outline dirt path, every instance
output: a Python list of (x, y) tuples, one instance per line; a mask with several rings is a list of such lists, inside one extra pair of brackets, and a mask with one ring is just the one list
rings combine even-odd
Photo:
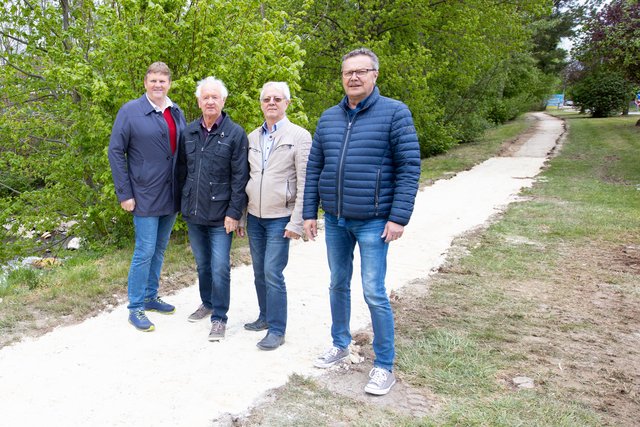
[[(257, 310), (251, 266), (243, 266), (232, 270), (232, 298), (226, 339), (220, 343), (208, 343), (209, 322), (189, 323), (186, 318), (200, 302), (195, 285), (166, 298), (178, 308), (174, 316), (150, 315), (157, 331), (147, 334), (136, 331), (126, 321), (127, 311), (124, 305), (74, 326), (63, 327), (36, 339), (28, 339), (0, 350), (0, 414), (4, 425), (19, 426), (45, 425), (58, 426), (207, 426), (224, 413), (243, 413), (268, 390), (284, 384), (290, 375), (318, 376), (323, 372), (312, 367), (313, 358), (329, 345), (328, 271), (323, 237), (314, 242), (292, 244), (289, 266), (286, 271), (289, 300), (289, 320), (285, 346), (273, 352), (262, 352), (254, 346), (263, 334), (244, 331), (242, 324), (255, 319)], [(517, 198), (520, 190), (531, 185), (564, 130), (562, 121), (543, 114), (536, 114), (538, 130), (509, 157), (493, 158), (448, 180), (439, 181), (419, 193), (414, 214), (403, 238), (390, 246), (387, 284), (392, 291), (413, 280), (426, 277), (441, 264), (453, 238), (478, 226)], [(353, 288), (352, 330), (367, 327), (369, 316), (361, 295), (359, 277), (354, 276)]]

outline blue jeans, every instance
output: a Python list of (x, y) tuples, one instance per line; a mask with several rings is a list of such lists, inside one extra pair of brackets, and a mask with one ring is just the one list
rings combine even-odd
[(351, 305), (350, 288), (353, 266), (354, 250), (357, 242), (360, 251), (362, 284), (364, 297), (370, 312), (374, 336), (373, 347), (375, 355), (374, 366), (392, 370), (395, 355), (394, 346), (394, 323), (393, 314), (385, 286), (386, 260), (388, 245), (381, 236), (387, 221), (386, 219), (355, 220), (336, 217), (325, 213), (325, 235), (329, 265), (331, 273), (330, 298), (332, 321), (331, 332), (334, 346), (343, 349), (348, 347), (351, 341), (350, 324)]
[(230, 300), (230, 252), (233, 233), (226, 233), (224, 226), (208, 226), (188, 223), (188, 233), (191, 247), (196, 261), (198, 275), (200, 296), (203, 305), (212, 310), (211, 321), (219, 320), (226, 324)]
[(289, 239), (284, 237), (285, 228), (291, 217), (273, 218), (258, 218), (248, 213), (247, 224), (247, 230), (254, 273), (254, 280), (260, 312), (259, 319), (267, 321), (270, 333), (281, 336), (285, 336), (287, 317), (287, 293), (283, 271), (288, 262), (289, 248)]
[(158, 217), (152, 217), (132, 216), (135, 230), (135, 246), (128, 277), (128, 288), (129, 310), (142, 310), (144, 299), (157, 297), (159, 285), (159, 279), (165, 252), (177, 214), (172, 214)]

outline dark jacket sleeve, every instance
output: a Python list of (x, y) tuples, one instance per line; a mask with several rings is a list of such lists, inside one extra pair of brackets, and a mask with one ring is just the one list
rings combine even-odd
[(403, 225), (408, 223), (412, 213), (420, 175), (420, 148), (411, 113), (406, 105), (400, 103), (400, 107), (395, 111), (391, 126), (390, 141), (395, 172), (395, 190), (390, 214), (387, 220)]
[(108, 149), (108, 156), (117, 197), (120, 202), (130, 199), (134, 197), (131, 182), (129, 175), (127, 157), (126, 155), (130, 138), (130, 128), (125, 108), (121, 108), (117, 115), (113, 126)]
[(317, 219), (319, 204), (319, 181), (320, 175), (324, 166), (324, 154), (322, 150), (322, 146), (320, 139), (319, 131), (321, 130), (322, 122), (320, 122), (314, 135), (310, 152), (307, 164), (304, 195), (303, 206), (303, 220), (312, 219)]
[(237, 220), (241, 219), (243, 212), (247, 205), (247, 196), (245, 190), (249, 177), (248, 152), (248, 139), (245, 131), (238, 125), (239, 138), (238, 136), (238, 142), (234, 148), (233, 154), (231, 160), (231, 198), (225, 215)]

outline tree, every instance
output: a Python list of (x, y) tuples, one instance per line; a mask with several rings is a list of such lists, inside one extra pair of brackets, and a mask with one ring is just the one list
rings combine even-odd
[[(640, 85), (640, 3), (635, 0), (614, 0), (599, 9), (594, 9), (586, 21), (576, 49), (576, 56), (581, 61), (580, 73), (573, 76), (576, 81), (584, 77), (591, 80), (596, 76), (605, 77), (607, 72), (614, 72), (621, 76), (627, 81), (626, 85)], [(632, 99), (629, 93), (625, 105)], [(640, 120), (635, 124), (640, 127)], [(607, 81), (602, 83), (611, 84)]]
[(577, 106), (584, 110), (589, 110), (592, 117), (599, 118), (604, 117), (608, 117), (624, 109), (633, 93), (633, 88), (629, 82), (619, 73), (615, 73), (608, 71), (600, 70), (589, 74), (585, 77), (573, 85), (571, 89), (571, 96)]
[[(298, 36), (286, 30), (286, 13), (274, 11), (266, 15), (262, 6), (269, 2), (221, 0), (114, 0), (106, 2), (97, 0), (61, 0), (56, 2), (44, 0), (40, 3), (12, 2), (0, 8), (0, 83), (3, 88), (0, 125), (0, 224), (11, 224), (11, 235), (16, 236), (20, 227), (35, 231), (37, 236), (43, 232), (55, 230), (62, 221), (77, 220), (75, 233), (100, 242), (117, 242), (131, 233), (130, 218), (119, 208), (115, 198), (106, 153), (112, 123), (119, 106), (143, 93), (142, 81), (147, 65), (158, 60), (166, 62), (174, 72), (171, 98), (182, 106), (190, 120), (199, 115), (193, 93), (198, 80), (212, 73), (226, 82), (230, 92), (226, 110), (249, 129), (260, 123), (261, 115), (257, 100), (262, 83), (273, 79), (289, 81), (294, 93), (298, 91), (303, 54)], [(291, 113), (299, 122), (305, 122), (306, 116), (294, 103)]]

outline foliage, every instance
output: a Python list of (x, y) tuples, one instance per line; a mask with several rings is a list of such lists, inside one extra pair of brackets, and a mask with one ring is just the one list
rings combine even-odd
[(122, 104), (140, 95), (145, 68), (153, 61), (165, 61), (174, 72), (170, 97), (184, 109), (189, 121), (199, 116), (193, 93), (197, 80), (212, 74), (226, 82), (230, 93), (225, 110), (249, 131), (262, 121), (256, 100), (265, 80), (287, 80), (295, 96), (288, 116), (312, 132), (320, 113), (343, 97), (339, 74), (341, 54), (364, 45), (377, 52), (382, 66), (378, 83), (383, 94), (406, 102), (414, 115), (423, 157), (445, 152), (459, 142), (470, 142), (486, 129), (536, 105), (555, 83), (550, 62), (539, 59), (554, 43), (530, 42), (556, 24), (541, 24), (551, 16), (552, 0), (469, 0), (464, 2), (409, 0), (109, 0), (43, 0), (39, 2), (10, 2), (0, 7), (0, 84), (4, 89), (0, 103), (0, 223), (8, 226), (0, 253), (1, 260), (34, 247), (45, 249), (52, 243), (18, 238), (29, 233), (55, 232), (62, 221), (75, 221), (71, 232), (99, 245), (124, 242), (131, 233), (131, 218), (117, 205), (105, 150), (115, 115)]
[[(263, 82), (276, 79), (288, 81), (294, 93), (298, 91), (303, 53), (299, 46), (299, 38), (286, 29), (287, 15), (282, 11), (265, 14), (260, 1), (206, 0), (162, 0), (151, 2), (140, 0), (98, 1), (76, 0), (65, 2), (13, 2), (0, 8), (1, 36), (0, 82), (3, 88), (0, 123), (0, 208), (0, 224), (11, 224), (11, 234), (15, 236), (20, 226), (37, 233), (54, 230), (62, 221), (78, 220), (74, 233), (103, 242), (116, 242), (129, 234), (130, 218), (116, 203), (106, 153), (111, 127), (118, 109), (123, 103), (141, 95), (144, 72), (151, 62), (162, 60), (174, 71), (171, 98), (183, 107), (189, 120), (199, 115), (193, 95), (196, 81), (212, 73), (227, 83), (230, 94), (226, 108), (232, 117), (251, 130), (261, 121), (261, 114), (256, 101)], [(302, 109), (294, 104), (290, 113), (298, 122), (307, 123)]]
[(589, 65), (602, 65), (611, 69), (621, 71), (628, 80), (640, 84), (640, 3), (636, 0), (615, 0), (603, 6), (601, 10), (596, 10), (586, 22), (582, 37), (577, 49), (578, 55), (581, 61)]
[(628, 104), (634, 93), (632, 85), (620, 74), (607, 71), (600, 71), (589, 74), (573, 85), (570, 94), (576, 105), (583, 110), (589, 110), (592, 117), (608, 117), (623, 110)]

